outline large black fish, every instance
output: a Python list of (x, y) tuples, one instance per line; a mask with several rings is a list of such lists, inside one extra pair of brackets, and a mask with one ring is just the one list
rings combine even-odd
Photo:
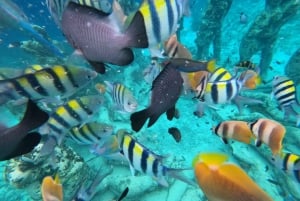
[(40, 142), (41, 136), (39, 133), (35, 132), (28, 133), (32, 130), (36, 129), (47, 121), (49, 117), (47, 113), (39, 109), (39, 108), (33, 101), (29, 100), (27, 104), (27, 108), (23, 118), (20, 123), (10, 128), (0, 128), (0, 161), (8, 160), (15, 157), (28, 153)]
[(181, 76), (179, 71), (168, 62), (164, 68), (153, 82), (152, 85), (152, 89), (151, 102), (149, 107), (141, 111), (133, 113), (130, 118), (131, 122), (131, 126), (134, 131), (139, 131), (142, 127), (148, 118), (150, 118), (148, 125), (148, 127), (152, 126), (163, 113), (166, 112), (168, 120), (172, 120), (175, 115), (175, 105), (181, 93), (183, 84), (183, 80)]
[(75, 49), (82, 53), (83, 55), (96, 70), (97, 68), (99, 73), (104, 73), (105, 71), (104, 63), (109, 63), (121, 66), (128, 65), (133, 61), (134, 57), (131, 47), (140, 48), (148, 48), (148, 43), (145, 26), (139, 12), (134, 16), (128, 27), (125, 31), (122, 30), (125, 26), (120, 18), (118, 21), (118, 14), (114, 10), (110, 15), (94, 8), (89, 7), (70, 2), (62, 15), (62, 29), (67, 39)]

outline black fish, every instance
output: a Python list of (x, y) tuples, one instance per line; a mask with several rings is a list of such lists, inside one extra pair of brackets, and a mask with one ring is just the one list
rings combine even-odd
[(172, 127), (168, 129), (168, 133), (172, 135), (176, 142), (180, 142), (181, 138), (181, 133), (179, 129), (175, 127)]
[(215, 62), (214, 60), (208, 61), (198, 61), (189, 59), (179, 58), (173, 58), (163, 62), (163, 65), (169, 65), (178, 70), (182, 72), (190, 73), (193, 72), (204, 71), (213, 72), (215, 69)]
[(120, 196), (117, 200), (118, 201), (124, 200), (122, 199), (125, 198), (127, 195), (129, 191), (129, 189), (130, 188), (126, 187)]
[(139, 12), (134, 16), (127, 29), (122, 33), (122, 27), (120, 27), (116, 11), (108, 14), (94, 8), (89, 7), (70, 2), (62, 15), (62, 30), (69, 42), (75, 49), (79, 50), (92, 66), (95, 66), (99, 73), (104, 73), (105, 71), (104, 63), (109, 63), (121, 66), (128, 65), (133, 61), (134, 57), (131, 47), (140, 48), (148, 48), (148, 41), (145, 26), (142, 18)]
[(28, 153), (40, 142), (41, 137), (39, 133), (35, 132), (28, 133), (28, 132), (37, 128), (43, 124), (47, 121), (49, 117), (47, 113), (41, 110), (33, 101), (29, 100), (27, 104), (27, 108), (23, 118), (19, 124), (10, 128), (0, 128), (0, 161), (8, 160), (15, 157)]
[(163, 113), (166, 112), (168, 120), (172, 120), (175, 115), (175, 105), (181, 93), (183, 84), (183, 80), (181, 76), (179, 71), (168, 63), (152, 83), (152, 89), (151, 102), (149, 107), (141, 111), (133, 113), (130, 118), (131, 122), (131, 126), (134, 131), (139, 131), (142, 127), (148, 118), (150, 118), (148, 123), (148, 127), (152, 126)]

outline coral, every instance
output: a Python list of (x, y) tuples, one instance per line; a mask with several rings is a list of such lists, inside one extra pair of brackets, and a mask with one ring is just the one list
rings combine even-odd
[(65, 146), (63, 147), (59, 147), (55, 148), (56, 158), (54, 159), (50, 157), (42, 160), (39, 158), (39, 152), (42, 146), (42, 143), (35, 148), (33, 152), (25, 155), (23, 157), (15, 158), (9, 161), (8, 162), (5, 168), (4, 175), (7, 182), (17, 188), (25, 189), (33, 200), (41, 200), (40, 188), (41, 182), (44, 177), (48, 175), (53, 175), (57, 172), (64, 186), (64, 195), (66, 200), (70, 200), (74, 194), (76, 189), (80, 186), (81, 182), (85, 180), (88, 175), (93, 176), (88, 166), (84, 162), (82, 158), (78, 155), (70, 148)]
[(300, 84), (300, 47), (292, 56), (289, 61), (285, 68), (285, 74), (291, 79), (296, 83), (294, 84)]
[(300, 2), (292, 0), (266, 0), (266, 7), (264, 11), (259, 15), (256, 18), (246, 34), (243, 37), (240, 46), (239, 52), (241, 61), (248, 60), (256, 53), (261, 50), (261, 58), (259, 66), (262, 71), (261, 74), (266, 74), (268, 68), (272, 59), (273, 53), (273, 49), (280, 30), (283, 25), (296, 14), (300, 7)]
[(197, 37), (195, 41), (197, 45), (198, 52), (197, 53), (197, 57), (201, 58), (201, 59), (205, 58), (209, 56), (209, 47), (212, 42), (213, 44), (214, 49), (213, 47), (214, 53), (213, 51), (213, 56), (216, 60), (220, 58), (221, 48), (221, 33), (222, 23), (224, 18), (228, 12), (231, 6), (232, 2), (232, 0), (211, 0), (208, 5), (205, 13), (202, 20), (201, 19), (200, 27), (197, 33)]

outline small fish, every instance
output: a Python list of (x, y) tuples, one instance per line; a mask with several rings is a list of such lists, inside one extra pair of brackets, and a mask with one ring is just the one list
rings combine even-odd
[(273, 199), (262, 190), (241, 168), (234, 164), (226, 163), (228, 156), (220, 153), (202, 153), (194, 158), (193, 162), (194, 172), (200, 188), (204, 193), (209, 201), (231, 201), (236, 200), (259, 201), (272, 201)]
[(1, 125), (0, 132), (0, 161), (8, 160), (12, 158), (26, 154), (33, 150), (38, 143), (39, 143), (41, 139), (41, 135), (37, 132), (33, 132), (29, 133), (31, 131), (38, 128), (46, 122), (49, 118), (48, 114), (41, 110), (33, 101), (29, 99), (27, 103), (27, 107), (24, 115), (22, 120), (16, 125), (10, 128), (6, 128)]
[(261, 79), (259, 75), (256, 71), (251, 70), (247, 70), (240, 74), (240, 75), (238, 79), (240, 80), (244, 80), (246, 76), (247, 77), (249, 78), (244, 81), (243, 87), (250, 89), (255, 89), (260, 83), (261, 85)]
[(101, 171), (98, 172), (95, 178), (90, 184), (88, 187), (85, 187), (85, 186), (83, 183), (77, 192), (72, 200), (73, 201), (91, 201), (98, 191), (97, 189), (100, 184), (106, 177), (112, 173), (113, 169), (112, 168), (104, 174), (100, 174)]
[(181, 180), (189, 184), (193, 185), (194, 184), (182, 175), (178, 173), (185, 169), (174, 169), (166, 167), (162, 163), (162, 156), (158, 156), (143, 146), (130, 136), (126, 131), (122, 133), (118, 133), (118, 140), (121, 152), (128, 161), (130, 165), (130, 169), (133, 176), (136, 170), (143, 173), (148, 175), (154, 177), (159, 184), (163, 186), (168, 187), (169, 185), (164, 177), (168, 175)]
[(127, 195), (129, 191), (129, 189), (130, 188), (126, 187), (120, 196), (117, 200), (118, 201), (120, 201), (124, 199)]
[(216, 69), (214, 70), (216, 71), (212, 72), (211, 76), (210, 76), (208, 81), (211, 82), (227, 81), (231, 79), (232, 79), (233, 76), (225, 69), (225, 68), (221, 67)]
[[(71, 45), (84, 56), (95, 69), (100, 73), (105, 73), (104, 63), (109, 63), (121, 66), (128, 65), (133, 61), (134, 57), (132, 50), (130, 48), (134, 47), (137, 48), (144, 48), (148, 47), (146, 31), (143, 21), (139, 13), (134, 16), (127, 29), (123, 32), (124, 26), (120, 27), (120, 22), (116, 21), (118, 15), (114, 11), (110, 14), (107, 14), (99, 10), (89, 7), (70, 2), (64, 11), (62, 17), (62, 31)], [(84, 31), (78, 31), (80, 30), (86, 30)]]
[(181, 133), (179, 129), (175, 127), (172, 127), (168, 129), (168, 133), (171, 134), (177, 143), (181, 141)]
[(89, 120), (96, 114), (98, 110), (103, 104), (103, 97), (96, 95), (91, 95), (85, 96), (75, 98), (70, 100), (64, 104), (56, 108), (54, 112), (51, 114), (49, 119), (46, 124), (41, 127), (40, 130), (41, 133), (47, 134), (48, 137), (41, 151), (41, 155), (43, 156), (47, 155), (52, 154), (54, 149), (56, 145), (60, 145), (64, 138), (66, 133), (73, 127), (78, 125), (82, 125)]
[(250, 129), (247, 124), (247, 122), (241, 121), (225, 121), (218, 124), (218, 125), (212, 128), (215, 134), (222, 138), (223, 142), (226, 144), (228, 144), (228, 139), (233, 139), (243, 143), (250, 144), (252, 138), (254, 137), (251, 130)]
[(115, 82), (117, 83), (113, 83), (108, 81), (104, 81), (107, 87), (107, 91), (109, 92), (111, 96), (113, 101), (116, 105), (119, 110), (122, 111), (126, 112), (131, 113), (135, 111), (138, 105), (138, 104), (131, 91), (126, 87), (122, 84)]
[(76, 126), (71, 128), (68, 134), (69, 137), (78, 144), (85, 145), (95, 144), (100, 142), (103, 138), (107, 138), (108, 136), (112, 135), (113, 131), (113, 127), (107, 124), (105, 124), (97, 122), (90, 122), (85, 124)]
[(0, 103), (4, 103), (10, 100), (17, 100), (21, 97), (26, 97), (31, 99), (35, 101), (47, 99), (61, 98), (65, 98), (71, 95), (77, 91), (81, 88), (85, 86), (97, 76), (96, 72), (86, 68), (73, 67), (71, 66), (54, 65), (52, 68), (44, 68), (33, 73), (29, 73), (13, 78), (4, 80), (0, 80)]
[[(103, 156), (109, 158), (118, 158), (119, 160), (119, 153), (120, 151), (117, 137), (115, 136), (117, 135), (112, 135), (110, 136), (105, 138), (102, 143), (94, 144), (90, 149), (90, 151), (91, 153), (99, 156)], [(118, 132), (120, 132), (119, 130)]]
[(190, 73), (201, 71), (205, 71), (212, 72), (215, 70), (215, 60), (207, 61), (198, 61), (189, 59), (179, 58), (170, 58), (172, 59), (168, 59), (163, 62), (163, 66), (167, 66), (167, 65), (171, 66), (181, 72)]
[[(203, 98), (206, 87), (208, 81), (209, 73), (205, 71), (200, 71), (196, 73), (193, 79), (194, 80), (192, 84), (191, 85), (195, 92), (195, 97), (193, 98), (199, 99), (197, 100), (203, 101)], [(198, 80), (198, 82), (195, 81)], [(196, 83), (198, 84), (195, 84)]]
[(249, 70), (255, 70), (256, 68), (256, 64), (255, 64), (250, 61), (242, 61), (238, 63), (234, 66), (237, 68), (245, 68)]
[(62, 184), (61, 184), (57, 173), (54, 180), (53, 179), (51, 176), (48, 176), (44, 177), (43, 182), (42, 180), (41, 190), (43, 201), (62, 201), (63, 199), (63, 189)]
[(243, 12), (241, 12), (240, 15), (240, 23), (243, 24), (247, 24), (248, 20), (248, 16)]
[(253, 122), (248, 124), (248, 125), (252, 132), (256, 137), (257, 138), (255, 144), (258, 148), (263, 143), (267, 144), (271, 150), (274, 156), (280, 153), (282, 149), (282, 141), (285, 135), (286, 130), (284, 126), (273, 120), (260, 118)]
[(161, 51), (157, 48), (160, 44), (168, 39), (172, 35), (176, 32), (178, 25), (180, 20), (183, 15), (189, 15), (188, 0), (167, 0), (169, 1), (161, 0), (144, 0), (141, 5), (138, 11), (136, 16), (140, 17), (143, 21), (147, 35), (147, 39), (151, 54), (151, 56), (162, 57)]
[(281, 152), (281, 153), (275, 156), (272, 156), (272, 162), (277, 168), (282, 170), (290, 175), (299, 183), (300, 183), (300, 156), (289, 152)]
[(152, 126), (162, 114), (166, 112), (168, 120), (172, 120), (175, 114), (175, 105), (181, 93), (183, 81), (179, 71), (167, 64), (153, 82), (152, 85), (151, 103), (146, 109), (133, 113), (130, 118), (131, 122), (131, 126), (134, 131), (139, 131), (143, 126), (148, 118), (150, 119), (148, 123), (148, 127)]

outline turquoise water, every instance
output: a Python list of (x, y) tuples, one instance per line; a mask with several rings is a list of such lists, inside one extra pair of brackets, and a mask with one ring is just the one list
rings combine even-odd
[[(300, 185), (289, 175), (280, 170), (270, 162), (271, 154), (270, 150), (265, 144), (258, 148), (253, 145), (249, 145), (233, 141), (226, 145), (221, 139), (212, 133), (211, 128), (220, 122), (233, 119), (237, 120), (252, 121), (257, 118), (264, 117), (276, 120), (285, 126), (287, 131), (283, 143), (284, 150), (300, 155), (300, 129), (296, 127), (294, 121), (285, 121), (282, 113), (277, 107), (276, 101), (271, 98), (271, 79), (275, 76), (285, 74), (285, 67), (293, 54), (300, 46), (300, 40), (298, 36), (300, 31), (299, 13), (285, 22), (278, 33), (277, 39), (273, 48), (273, 57), (267, 71), (262, 77), (263, 83), (256, 90), (242, 91), (247, 96), (262, 100), (264, 105), (244, 106), (243, 114), (239, 114), (236, 106), (232, 104), (219, 105), (217, 110), (206, 109), (204, 115), (200, 118), (193, 114), (196, 108), (196, 101), (189, 96), (181, 96), (176, 105), (180, 115), (179, 119), (167, 120), (166, 115), (162, 115), (156, 123), (150, 128), (143, 127), (141, 131), (133, 134), (134, 138), (143, 145), (158, 154), (167, 157), (163, 160), (166, 167), (179, 168), (191, 168), (183, 172), (187, 177), (194, 181), (192, 165), (193, 158), (200, 152), (220, 152), (229, 155), (229, 161), (238, 165), (275, 201), (300, 200)], [(156, 181), (147, 175), (138, 173), (135, 177), (131, 175), (128, 163), (123, 160), (112, 160), (111, 158), (97, 157), (89, 152), (90, 146), (78, 145), (67, 138), (65, 145), (70, 148), (62, 147), (68, 155), (59, 154), (58, 171), (64, 190), (65, 200), (70, 200), (85, 179), (91, 182), (99, 170), (105, 172), (112, 167), (114, 172), (105, 178), (97, 188), (97, 193), (92, 200), (109, 201), (119, 196), (125, 187), (129, 187), (129, 195), (123, 200), (132, 201), (150, 201), (155, 200), (178, 201), (203, 201), (207, 200), (202, 190), (197, 186), (191, 186), (170, 177), (167, 180), (170, 186), (166, 188), (158, 185)], [(218, 66), (223, 66), (233, 72), (233, 65), (239, 61), (239, 49), (242, 38), (247, 32), (258, 15), (264, 10), (265, 2), (261, 0), (253, 1), (248, 0), (242, 1), (234, 0), (222, 23), (221, 36), (221, 51), (220, 58), (216, 61)], [(39, 165), (29, 166), (24, 172), (16, 170), (18, 159), (0, 163), (0, 168), (3, 173), (0, 182), (0, 200), (42, 200), (40, 193), (40, 187), (43, 177), (48, 174), (53, 175), (54, 171), (50, 171), (47, 165), (51, 160), (46, 161), (42, 169)], [(149, 51), (145, 50), (135, 50), (135, 59), (133, 63), (124, 67), (112, 66), (105, 75), (99, 75), (97, 79), (75, 95), (90, 94), (96, 93), (94, 89), (95, 84), (108, 80), (114, 82), (120, 82), (129, 88), (138, 102), (138, 111), (148, 106), (150, 97), (151, 85), (145, 82), (142, 72), (150, 64)], [(31, 39), (19, 31), (2, 29), (0, 33), (0, 48), (1, 52), (0, 66), (21, 69), (33, 64), (52, 64), (57, 62), (51, 58), (28, 52), (18, 47), (9, 47), (9, 44)], [(63, 50), (66, 55), (71, 55), (73, 50), (68, 44), (61, 32), (51, 19), (47, 8), (43, 2), (15, 0), (28, 16), (31, 22), (40, 26), (44, 26), (50, 38)], [(191, 15), (184, 18), (183, 25), (177, 33), (181, 43), (191, 51), (194, 59), (207, 60), (213, 58), (213, 46), (209, 47), (209, 52), (204, 59), (197, 55), (197, 46), (194, 42), (201, 18), (205, 13), (207, 1), (191, 1)], [(111, 98), (106, 98), (106, 104), (101, 108), (95, 120), (112, 125), (115, 133), (118, 129), (126, 129), (131, 130), (129, 114), (118, 113), (114, 116), (115, 110)], [(1, 123), (9, 126), (14, 125), (23, 114), (24, 107), (7, 105), (0, 108), (1, 114)], [(180, 129), (182, 135), (181, 140), (178, 144), (168, 132), (168, 127), (176, 127)], [(247, 24), (240, 23), (240, 12), (246, 13), (248, 17)], [(258, 64), (261, 58), (260, 51), (252, 56), (251, 61)], [(7, 177), (9, 163), (12, 178), (24, 178), (18, 182)], [(89, 64), (78, 60), (79, 64), (89, 68)], [(74, 160), (76, 154), (80, 156), (80, 160)]]

